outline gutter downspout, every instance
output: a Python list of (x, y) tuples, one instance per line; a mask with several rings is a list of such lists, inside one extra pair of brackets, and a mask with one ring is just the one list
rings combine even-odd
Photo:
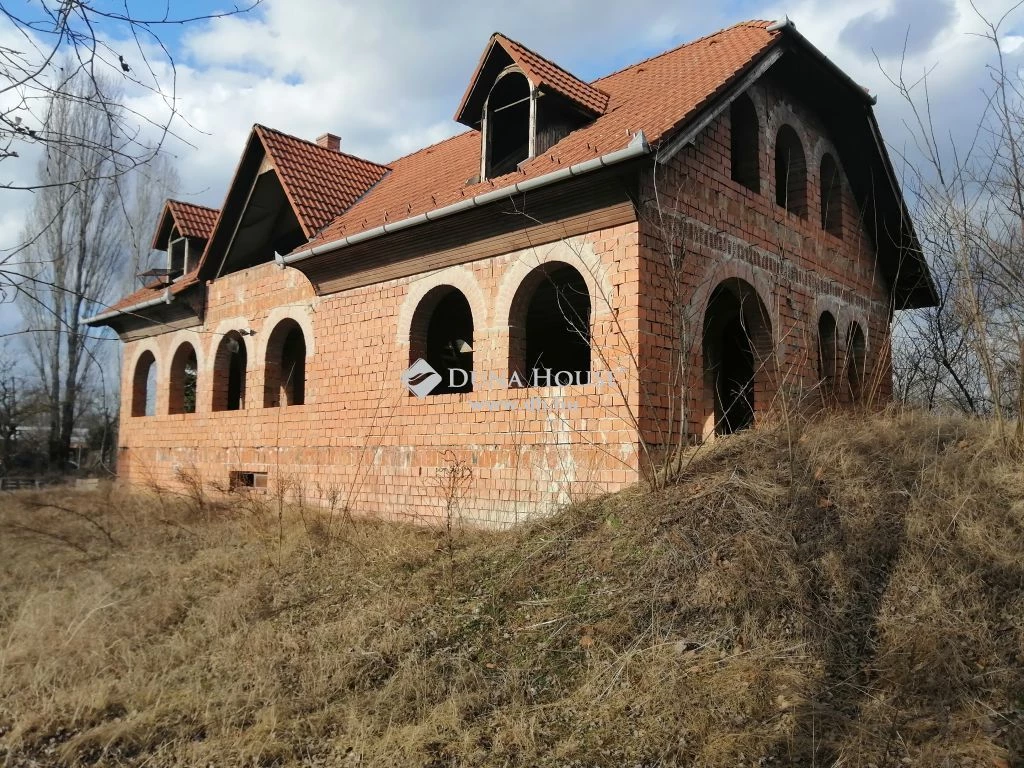
[(162, 295), (156, 298), (137, 303), (126, 308), (119, 310), (110, 311), (87, 318), (82, 319), (82, 323), (86, 325), (92, 325), (101, 323), (105, 321), (121, 315), (132, 314), (140, 310), (159, 305), (160, 304), (172, 304), (173, 296), (168, 286)]
[(650, 153), (651, 149), (644, 134), (642, 130), (635, 134), (627, 147), (532, 179), (517, 183), (411, 217), (299, 251), (286, 256), (275, 255), (278, 265), (283, 268), (312, 258), (391, 233), (443, 218), (521, 193), (551, 185), (564, 179), (581, 175), (605, 167), (624, 162)]

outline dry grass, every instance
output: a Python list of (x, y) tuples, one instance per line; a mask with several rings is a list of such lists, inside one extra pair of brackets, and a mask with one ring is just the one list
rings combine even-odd
[(982, 423), (908, 415), (837, 421), (737, 436), (698, 457), (674, 486), (655, 493), (636, 490), (582, 504), (540, 524), (505, 533), (461, 531), (450, 553), (443, 533), (403, 525), (328, 519), (292, 509), (280, 525), (274, 506), (105, 492), (5, 497), (0, 515), (0, 752), (7, 765), (576, 765), (1024, 766), (1024, 472)]

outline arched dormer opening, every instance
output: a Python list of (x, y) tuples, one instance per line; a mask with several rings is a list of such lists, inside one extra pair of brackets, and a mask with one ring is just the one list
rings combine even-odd
[(604, 91), (579, 79), (558, 65), (499, 33), (494, 33), (456, 113), (457, 121), (481, 133), (480, 176), (467, 180), (468, 184), (514, 172), (525, 160), (545, 153), (571, 132), (589, 123), (606, 110), (609, 97)]
[(532, 86), (524, 74), (516, 66), (510, 66), (500, 74), (486, 99), (484, 121), (484, 161), (483, 174), (485, 178), (492, 178), (515, 171), (519, 164), (533, 155), (534, 136), (531, 130)]

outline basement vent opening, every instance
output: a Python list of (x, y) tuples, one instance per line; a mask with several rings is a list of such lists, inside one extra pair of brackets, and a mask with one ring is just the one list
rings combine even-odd
[(267, 472), (239, 471), (231, 471), (229, 475), (229, 488), (232, 490), (240, 490), (251, 489), (264, 492), (267, 488)]

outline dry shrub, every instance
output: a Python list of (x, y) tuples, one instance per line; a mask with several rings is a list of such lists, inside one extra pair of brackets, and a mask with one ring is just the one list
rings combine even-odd
[[(112, 490), (9, 497), (0, 513), (0, 755), (14, 765), (637, 765), (996, 766), (1020, 764), (1024, 651), (1024, 473), (985, 423), (912, 414), (802, 423), (736, 436), (695, 454), (674, 486), (652, 492), (639, 488), (594, 500), (511, 532), (463, 531), (453, 543), (436, 530), (352, 518), (330, 505), (323, 517), (304, 501), (277, 518), (277, 500), (246, 495), (196, 509), (195, 494), (179, 501)], [(6, 533), (13, 524), (57, 534)], [(113, 548), (90, 518), (123, 544)]]

